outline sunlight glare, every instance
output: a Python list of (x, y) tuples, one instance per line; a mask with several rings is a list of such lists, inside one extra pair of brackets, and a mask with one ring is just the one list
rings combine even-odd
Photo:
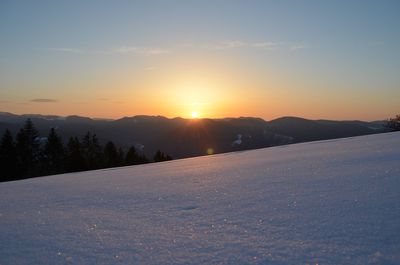
[(195, 119), (199, 118), (199, 113), (197, 111), (193, 111), (191, 114), (191, 116), (194, 120)]

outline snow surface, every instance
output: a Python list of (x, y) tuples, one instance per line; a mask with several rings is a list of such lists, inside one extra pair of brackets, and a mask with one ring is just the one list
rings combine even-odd
[(0, 264), (291, 264), (400, 264), (400, 133), (384, 134), (300, 144), (129, 167), (53, 176), (0, 184)]

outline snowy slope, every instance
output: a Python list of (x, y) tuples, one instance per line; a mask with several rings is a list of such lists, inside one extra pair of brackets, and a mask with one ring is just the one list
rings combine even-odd
[(0, 184), (0, 264), (291, 264), (400, 264), (400, 133), (384, 134), (301, 144), (130, 167), (53, 176)]

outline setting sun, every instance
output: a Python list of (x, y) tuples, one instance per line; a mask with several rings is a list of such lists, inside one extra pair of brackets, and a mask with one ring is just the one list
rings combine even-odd
[(194, 120), (195, 119), (199, 118), (199, 113), (197, 111), (193, 111), (191, 114), (191, 116)]

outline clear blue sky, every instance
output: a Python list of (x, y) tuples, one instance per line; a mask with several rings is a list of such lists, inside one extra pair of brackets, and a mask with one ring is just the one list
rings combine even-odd
[(193, 111), (198, 111), (203, 116), (217, 117), (226, 116), (259, 116), (266, 119), (287, 115), (294, 115), (312, 118), (353, 119), (382, 119), (400, 112), (398, 101), (400, 97), (400, 1), (193, 1), (189, 0), (131, 1), (8, 1), (2, 0), (0, 5), (0, 111), (19, 113), (76, 114), (100, 117), (116, 117), (140, 114), (159, 114), (169, 116), (186, 116)]

